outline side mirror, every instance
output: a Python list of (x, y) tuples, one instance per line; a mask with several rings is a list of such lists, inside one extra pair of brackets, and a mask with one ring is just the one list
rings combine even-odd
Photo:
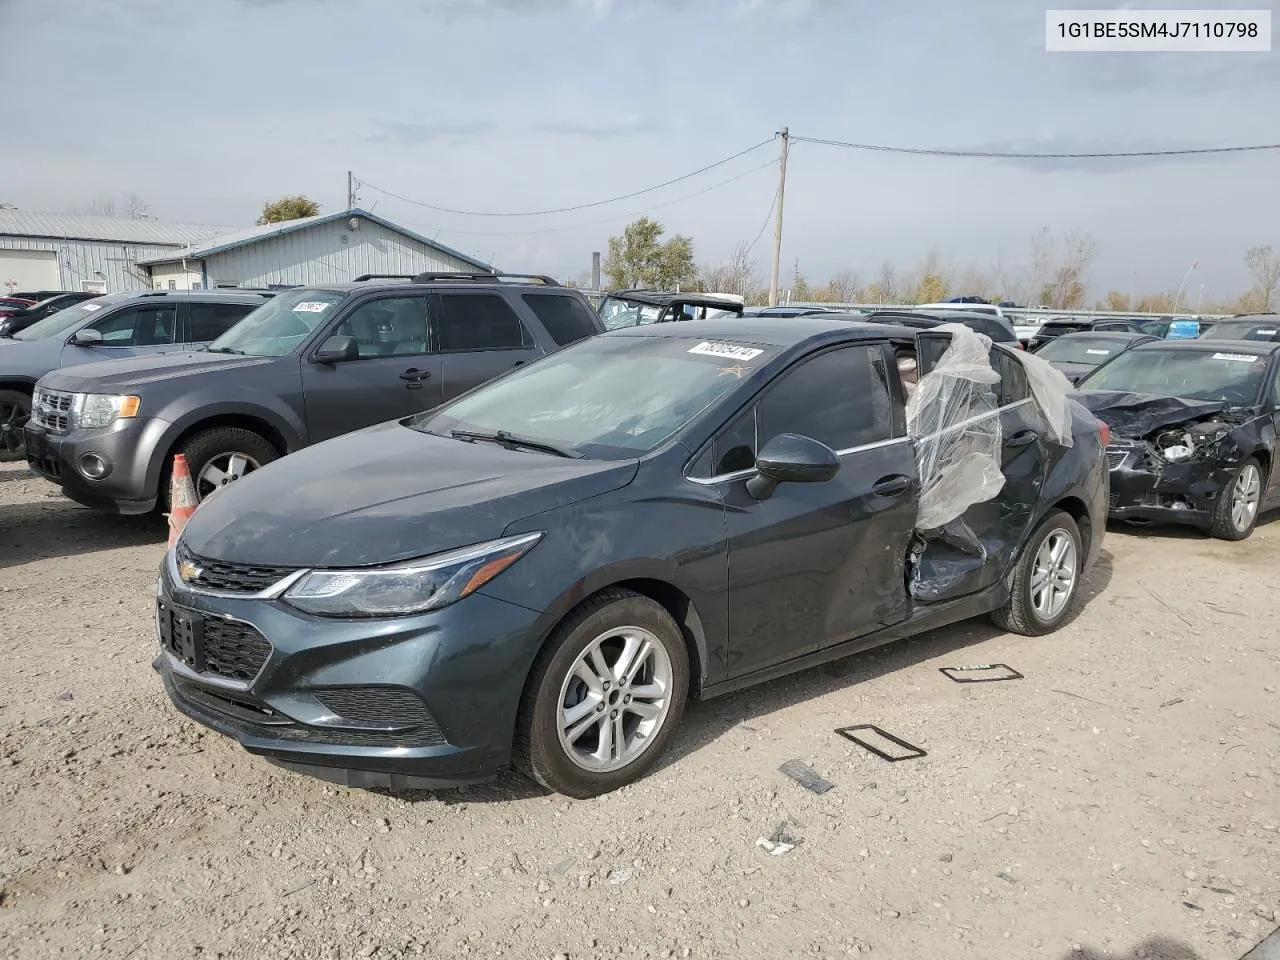
[(355, 339), (350, 336), (335, 335), (327, 338), (313, 356), (315, 362), (323, 364), (335, 364), (359, 359), (359, 348)]
[(748, 480), (746, 486), (748, 493), (756, 500), (767, 499), (780, 484), (789, 482), (810, 483), (826, 482), (833, 478), (840, 469), (839, 459), (831, 448), (815, 440), (801, 435), (784, 433), (775, 437), (765, 444), (756, 459), (757, 475)]
[(83, 328), (75, 333), (71, 342), (76, 345), (84, 347), (99, 346), (103, 343), (103, 337), (100, 331), (95, 329)]

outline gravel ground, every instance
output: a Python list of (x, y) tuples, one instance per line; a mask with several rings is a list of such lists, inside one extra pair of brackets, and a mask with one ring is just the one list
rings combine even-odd
[[(0, 470), (0, 957), (518, 957), (523, 958), (877, 956), (889, 958), (1238, 958), (1273, 930), (1280, 903), (1280, 807), (1277, 803), (1280, 657), (1273, 593), (1280, 524), (1264, 525), (1247, 543), (1212, 542), (1193, 532), (1111, 531), (1080, 617), (1054, 637), (1028, 641), (974, 621), (692, 708), (668, 761), (640, 784), (592, 802), (551, 798), (516, 776), (461, 792), (396, 796), (331, 786), (271, 767), (171, 710), (153, 671), (152, 588), (166, 530), (154, 522), (99, 516), (68, 502), (16, 464)], [(834, 734), (834, 728), (873, 722), (929, 751), (925, 758), (888, 764)], [(953, 684), (937, 668), (977, 663), (1008, 662), (1026, 679), (986, 684)], [(836, 786), (816, 796), (777, 772), (785, 760), (801, 759)], [(772, 856), (756, 840), (785, 835), (796, 847)]]

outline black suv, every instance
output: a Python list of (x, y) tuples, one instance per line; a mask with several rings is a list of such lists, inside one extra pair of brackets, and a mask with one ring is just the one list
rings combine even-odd
[(1028, 350), (1033, 352), (1057, 337), (1073, 333), (1081, 332), (1149, 334), (1163, 337), (1164, 333), (1148, 328), (1146, 324), (1159, 321), (1145, 321), (1111, 318), (1081, 318), (1059, 317), (1044, 322), (1028, 343)]
[(142, 514), (166, 503), (168, 475), (174, 454), (184, 452), (201, 498), (282, 455), (352, 430), (426, 411), (522, 364), (604, 330), (585, 297), (549, 278), (495, 274), (427, 273), (412, 277), (364, 276), (351, 283), (284, 291), (203, 350), (129, 359), (60, 370), (39, 381), (26, 437), (28, 464), (79, 503), (112, 512)]

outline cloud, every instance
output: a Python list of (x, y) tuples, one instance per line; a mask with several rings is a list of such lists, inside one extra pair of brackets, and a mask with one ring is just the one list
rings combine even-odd
[(501, 128), (497, 121), (482, 121), (435, 123), (408, 123), (392, 121), (380, 121), (380, 131), (363, 137), (366, 143), (396, 143), (402, 146), (413, 147), (444, 141), (456, 144), (464, 140), (476, 138), (493, 132)]
[(581, 137), (596, 140), (609, 140), (641, 133), (653, 132), (658, 129), (658, 124), (634, 116), (620, 121), (607, 122), (547, 121), (534, 124), (531, 128), (532, 132), (556, 136)]

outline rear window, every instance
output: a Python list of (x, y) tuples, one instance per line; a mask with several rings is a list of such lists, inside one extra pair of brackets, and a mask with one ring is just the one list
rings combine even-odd
[(523, 295), (523, 300), (539, 319), (557, 346), (563, 346), (594, 335), (598, 332), (597, 318), (579, 299), (571, 295), (546, 293), (532, 293)]

